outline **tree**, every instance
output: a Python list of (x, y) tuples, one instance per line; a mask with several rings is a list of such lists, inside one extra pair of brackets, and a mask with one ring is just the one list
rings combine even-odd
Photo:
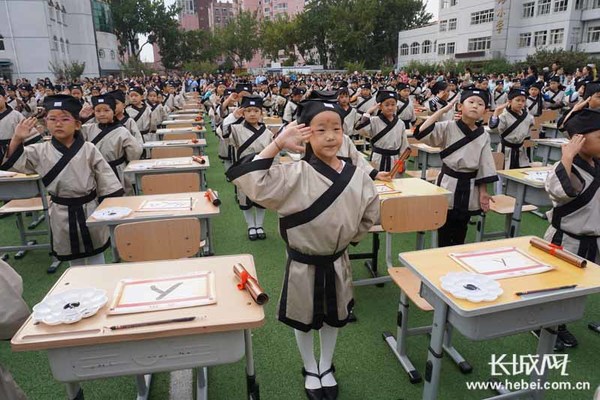
[[(126, 54), (132, 57), (138, 58), (143, 47), (148, 44), (153, 44), (167, 36), (172, 34), (178, 29), (178, 21), (174, 18), (178, 15), (179, 9), (174, 5), (166, 7), (162, 0), (110, 0), (115, 28), (115, 33), (119, 42), (119, 53), (122, 59)], [(146, 35), (146, 40), (141, 46), (138, 39), (140, 35)]]
[(73, 61), (69, 63), (64, 61), (61, 63), (55, 64), (52, 62), (49, 63), (49, 68), (58, 80), (64, 80), (72, 82), (79, 80), (79, 79), (85, 70), (86, 62), (81, 62)]
[(579, 51), (568, 51), (561, 49), (550, 50), (546, 49), (538, 49), (535, 53), (528, 55), (525, 62), (528, 65), (536, 65), (540, 72), (543, 67), (549, 67), (556, 61), (558, 61), (566, 73), (574, 73), (577, 68), (581, 68), (589, 63), (596, 63), (597, 65), (600, 60), (592, 58), (589, 54)]
[(263, 55), (273, 59), (279, 59), (280, 51), (283, 51), (288, 60), (296, 60), (296, 44), (298, 35), (297, 22), (296, 18), (292, 19), (286, 14), (281, 14), (274, 20), (264, 19), (260, 25), (260, 48)]
[(330, 45), (330, 31), (333, 19), (329, 19), (332, 15), (331, 11), (332, 7), (328, 0), (313, 0), (305, 7), (305, 12), (297, 16), (297, 43), (298, 49), (304, 58), (312, 61), (316, 61), (313, 52), (315, 48), (318, 55), (318, 60), (326, 69), (329, 65)]
[(215, 31), (215, 37), (220, 39), (216, 44), (219, 49), (235, 62), (236, 66), (242, 67), (243, 62), (251, 60), (256, 52), (259, 48), (258, 25), (256, 14), (248, 11), (242, 11), (223, 28)]

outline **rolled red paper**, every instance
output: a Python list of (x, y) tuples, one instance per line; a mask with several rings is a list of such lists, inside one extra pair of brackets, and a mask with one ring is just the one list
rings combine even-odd
[(257, 280), (251, 275), (248, 272), (241, 263), (239, 263), (233, 266), (233, 271), (236, 276), (240, 279), (240, 283), (238, 285), (238, 289), (247, 291), (258, 305), (263, 305), (267, 303), (269, 299), (269, 297), (260, 286)]
[(192, 156), (193, 161), (194, 161), (200, 164), (205, 164), (206, 162), (206, 160), (201, 156)]
[(558, 246), (554, 244), (539, 238), (532, 238), (529, 243), (534, 247), (556, 257), (573, 265), (580, 268), (585, 268), (587, 265), (587, 260), (572, 253), (563, 249), (562, 246)]
[(209, 201), (215, 206), (219, 206), (221, 205), (221, 201), (218, 196), (216, 192), (215, 192), (211, 189), (207, 189), (206, 192), (206, 196)]

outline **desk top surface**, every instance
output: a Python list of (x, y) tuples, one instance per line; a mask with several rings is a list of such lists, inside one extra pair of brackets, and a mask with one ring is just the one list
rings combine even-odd
[[(158, 159), (138, 160), (130, 161), (124, 171), (127, 173), (142, 174), (149, 172), (156, 173), (155, 171), (167, 173), (181, 171), (200, 170), (209, 168), (210, 164), (208, 156), (203, 156), (205, 163), (203, 164), (193, 161), (192, 157), (178, 157)], [(189, 163), (168, 165), (170, 162), (175, 163), (189, 161)]]
[[(220, 208), (212, 204), (205, 196), (205, 192), (193, 192), (189, 193), (180, 193), (170, 194), (112, 197), (104, 199), (101, 204), (97, 207), (96, 211), (114, 207), (125, 207), (133, 210), (129, 215), (123, 218), (112, 220), (98, 220), (91, 216), (86, 221), (87, 225), (92, 226), (108, 226), (134, 222), (163, 219), (194, 217), (199, 218), (207, 218), (214, 217), (220, 214)], [(177, 210), (139, 211), (142, 204), (146, 201), (155, 201), (175, 199), (190, 198), (196, 200), (191, 209)]]
[[(600, 292), (600, 266), (588, 262), (587, 268), (579, 268), (532, 246), (528, 243), (533, 236), (522, 237), (468, 244), (457, 246), (399, 253), (400, 262), (411, 269), (415, 274), (453, 309), (460, 315), (467, 316), (474, 316), (556, 300), (580, 296)], [(441, 288), (440, 278), (450, 272), (468, 271), (448, 255), (452, 253), (465, 252), (500, 248), (502, 247), (515, 247), (545, 264), (555, 268), (550, 271), (538, 274), (498, 280), (504, 292), (495, 301), (477, 303), (455, 298)], [(525, 299), (515, 294), (516, 292), (537, 290), (562, 286), (576, 284), (577, 288), (567, 291), (549, 293)]]
[(411, 143), (410, 146), (424, 152), (432, 154), (436, 154), (441, 152), (442, 150), (441, 148), (437, 147), (430, 146), (426, 144), (422, 143)]
[(527, 172), (537, 172), (550, 171), (554, 166), (544, 166), (542, 167), (525, 168), (517, 169), (503, 170), (497, 171), (498, 175), (508, 179), (514, 181), (536, 188), (544, 188), (545, 184), (544, 182), (533, 180), (527, 178)]
[(34, 181), (40, 179), (40, 177), (38, 174), (34, 174), (28, 175), (20, 173), (17, 173), (17, 174), (11, 177), (0, 177), (0, 184), (3, 183), (11, 183), (25, 181)]
[(143, 146), (144, 148), (167, 147), (206, 147), (207, 143), (205, 139), (195, 139), (195, 142), (191, 140), (177, 140), (155, 141), (149, 141), (144, 143)]
[[(31, 351), (129, 341), (138, 341), (255, 328), (263, 325), (265, 318), (263, 308), (255, 303), (246, 291), (237, 289), (238, 280), (233, 272), (233, 266), (237, 263), (242, 263), (249, 273), (256, 276), (253, 258), (249, 254), (134, 263), (76, 267), (67, 269), (48, 294), (55, 294), (71, 288), (84, 288), (93, 286), (107, 291), (109, 302), (95, 315), (70, 325), (49, 326), (42, 323), (35, 325), (30, 317), (11, 340), (13, 351)], [(118, 283), (122, 279), (156, 278), (175, 276), (193, 273), (200, 271), (213, 271), (215, 275), (217, 304), (169, 310), (122, 315), (108, 315), (107, 311)], [(116, 330), (109, 330), (110, 326), (166, 320), (193, 316), (197, 318), (192, 321)]]
[[(441, 195), (449, 197), (451, 196), (451, 192), (443, 188), (421, 179), (417, 178), (402, 178), (398, 179), (393, 179), (390, 183), (394, 190), (399, 190), (399, 193), (380, 194), (381, 199), (396, 197), (413, 197), (422, 196)], [(385, 184), (388, 182), (379, 181), (375, 181), (376, 184)]]

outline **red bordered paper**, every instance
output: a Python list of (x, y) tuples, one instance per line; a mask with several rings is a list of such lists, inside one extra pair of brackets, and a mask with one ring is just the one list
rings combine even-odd
[(212, 304), (216, 303), (216, 289), (214, 273), (209, 271), (201, 271), (193, 274), (149, 279), (125, 279), (118, 282), (108, 314), (125, 314), (147, 312), (161, 310), (184, 308)]
[(513, 247), (504, 247), (495, 249), (458, 253), (450, 253), (449, 256), (464, 267), (473, 272), (489, 276), (495, 279), (502, 279), (541, 273), (546, 272), (553, 269), (553, 267), (546, 265), (517, 248)]

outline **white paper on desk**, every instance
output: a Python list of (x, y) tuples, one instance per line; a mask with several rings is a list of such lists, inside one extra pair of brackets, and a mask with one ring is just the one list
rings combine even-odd
[(8, 171), (0, 171), (0, 178), (8, 177), (12, 177), (17, 175), (17, 173), (16, 172)]
[(189, 165), (192, 163), (192, 159), (186, 159), (188, 160), (183, 159), (185, 160), (160, 160), (156, 161), (155, 166), (156, 167), (165, 167), (178, 166)]
[(168, 146), (169, 145), (187, 144), (189, 143), (189, 140), (170, 140), (162, 142), (163, 144)]
[(108, 314), (125, 314), (192, 307), (217, 303), (214, 272), (208, 271), (200, 271), (195, 273), (186, 275), (165, 277), (159, 277), (152, 279), (122, 279), (118, 284)]
[(524, 172), (526, 179), (538, 182), (545, 182), (548, 176), (550, 171), (546, 171), (532, 171)]
[(544, 264), (515, 247), (505, 247), (501, 248), (459, 253), (450, 253), (449, 256), (464, 267), (471, 271), (489, 276), (495, 279), (502, 279), (535, 274), (546, 272), (554, 268)]
[(152, 168), (155, 166), (155, 162), (147, 162), (143, 163), (129, 164), (127, 168), (131, 169), (132, 170), (144, 170)]
[(169, 211), (184, 211), (192, 209), (197, 204), (197, 199), (189, 198), (175, 198), (177, 199), (155, 200), (145, 200), (141, 205), (137, 211), (140, 212)]
[(375, 185), (378, 195), (385, 194), (400, 193), (400, 191), (395, 189), (389, 185), (387, 184), (375, 184)]

